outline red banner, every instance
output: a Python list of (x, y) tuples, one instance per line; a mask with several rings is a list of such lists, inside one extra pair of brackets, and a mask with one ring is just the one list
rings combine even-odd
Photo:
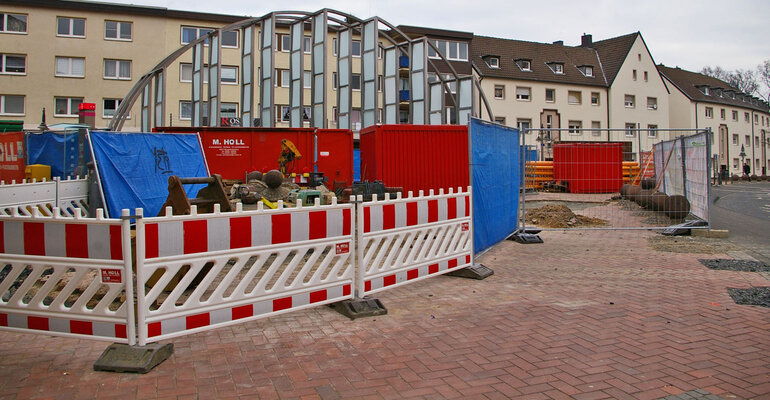
[(7, 132), (5, 133), (0, 133), (0, 179), (8, 183), (13, 180), (22, 181), (25, 177), (25, 172), (24, 149), (23, 145), (24, 141), (24, 132)]

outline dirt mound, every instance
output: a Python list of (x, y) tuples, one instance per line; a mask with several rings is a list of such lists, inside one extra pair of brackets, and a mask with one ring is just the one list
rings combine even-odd
[(565, 228), (588, 227), (605, 226), (608, 224), (606, 220), (575, 214), (566, 205), (546, 205), (541, 207), (526, 211), (526, 223), (547, 228)]

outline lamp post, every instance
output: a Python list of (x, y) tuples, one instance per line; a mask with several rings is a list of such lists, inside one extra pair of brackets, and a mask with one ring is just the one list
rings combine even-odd
[(741, 171), (743, 171), (743, 167), (745, 164), (745, 159), (746, 155), (744, 145), (741, 145), (741, 150), (739, 154), (739, 155), (741, 158)]

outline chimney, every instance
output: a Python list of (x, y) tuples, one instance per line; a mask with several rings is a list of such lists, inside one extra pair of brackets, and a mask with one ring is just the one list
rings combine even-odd
[(586, 34), (584, 33), (581, 38), (581, 47), (589, 47), (589, 49), (592, 45), (592, 35), (590, 34)]
[(564, 44), (563, 40), (557, 40), (559, 41), (555, 41), (554, 40), (553, 45), (563, 46)]

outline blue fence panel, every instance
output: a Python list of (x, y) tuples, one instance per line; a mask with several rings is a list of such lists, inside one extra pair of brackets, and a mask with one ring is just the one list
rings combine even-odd
[(473, 118), (470, 123), (472, 180), (473, 192), (474, 252), (478, 253), (498, 243), (515, 231), (518, 225), (518, 211), (521, 174), (521, 156), (519, 130), (489, 123)]
[(69, 176), (75, 176), (79, 157), (78, 132), (74, 131), (62, 133), (48, 132), (27, 134), (25, 138), (27, 155), (26, 165), (38, 164), (49, 165), (51, 168), (51, 178), (56, 177), (65, 178)]
[[(154, 216), (158, 214), (168, 195), (168, 178), (172, 175), (183, 177), (205, 177), (209, 176), (198, 134), (170, 134), (91, 132), (89, 136), (108, 211), (111, 217), (119, 217), (121, 209), (144, 208), (144, 216)], [(188, 197), (196, 197), (199, 190), (207, 185), (184, 185)]]
[(359, 182), (361, 181), (360, 154), (360, 150), (358, 149), (354, 149), (353, 152), (354, 174), (353, 178), (354, 182)]

